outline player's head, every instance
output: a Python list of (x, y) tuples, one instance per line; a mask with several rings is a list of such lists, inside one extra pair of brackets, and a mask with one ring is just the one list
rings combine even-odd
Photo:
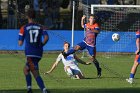
[(64, 49), (64, 50), (68, 50), (70, 47), (70, 43), (66, 42), (64, 42), (64, 47), (63, 45)]
[(33, 9), (29, 9), (27, 12), (27, 17), (30, 19), (35, 19), (35, 11)]
[(95, 21), (95, 16), (92, 14), (90, 14), (89, 17), (89, 21), (90, 23), (94, 23)]

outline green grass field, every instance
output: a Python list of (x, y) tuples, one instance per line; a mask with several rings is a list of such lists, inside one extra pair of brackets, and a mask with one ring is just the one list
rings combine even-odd
[[(124, 80), (129, 77), (130, 70), (133, 63), (134, 55), (108, 55), (110, 56), (103, 54), (97, 55), (97, 57), (101, 64), (102, 70), (102, 77), (99, 79), (96, 78), (97, 75), (95, 67), (93, 64), (89, 65), (85, 65), (79, 64), (79, 66), (81, 70), (84, 74), (86, 78), (87, 79), (77, 80), (73, 80), (69, 78), (68, 77), (64, 71), (62, 62), (60, 63), (56, 69), (49, 75), (44, 75), (43, 72), (47, 71), (55, 60), (58, 54), (56, 53), (45, 53), (41, 61), (40, 62), (40, 72), (43, 79), (47, 88), (49, 89), (51, 93), (139, 93), (140, 91), (140, 72), (139, 68), (135, 77), (135, 83), (131, 85)], [(0, 93), (26, 93), (26, 87), (25, 80), (23, 72), (23, 68), (25, 63), (25, 59), (23, 54), (17, 53), (19, 54), (15, 54), (11, 53), (12, 54), (0, 54)], [(41, 93), (34, 79), (33, 80), (33, 92), (36, 93)], [(89, 61), (87, 57), (82, 60)]]

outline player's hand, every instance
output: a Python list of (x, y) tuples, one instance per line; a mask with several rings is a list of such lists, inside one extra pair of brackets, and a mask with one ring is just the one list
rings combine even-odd
[(50, 73), (52, 72), (48, 71), (43, 74), (45, 75)]
[(90, 65), (92, 63), (90, 62), (86, 62), (86, 65)]
[(87, 16), (83, 15), (82, 19), (83, 21), (86, 17)]

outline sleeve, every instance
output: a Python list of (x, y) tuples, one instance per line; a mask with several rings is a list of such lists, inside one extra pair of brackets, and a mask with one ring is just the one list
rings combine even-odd
[(47, 28), (44, 26), (42, 26), (43, 35), (47, 35), (48, 37)]
[(60, 62), (62, 59), (62, 54), (59, 54), (56, 60), (56, 62)]
[(43, 30), (43, 35), (47, 35), (48, 36), (47, 30)]
[(23, 25), (20, 29), (19, 34), (19, 40), (23, 41), (24, 39), (24, 27)]
[(98, 24), (96, 22), (94, 30), (96, 30), (100, 31), (100, 28)]
[(140, 31), (139, 29), (136, 33), (136, 38), (140, 38)]

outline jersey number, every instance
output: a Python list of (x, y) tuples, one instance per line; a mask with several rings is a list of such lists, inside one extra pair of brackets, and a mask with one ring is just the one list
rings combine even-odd
[(36, 43), (37, 42), (37, 38), (39, 34), (39, 31), (37, 30), (31, 30), (29, 31), (30, 37), (30, 43)]

